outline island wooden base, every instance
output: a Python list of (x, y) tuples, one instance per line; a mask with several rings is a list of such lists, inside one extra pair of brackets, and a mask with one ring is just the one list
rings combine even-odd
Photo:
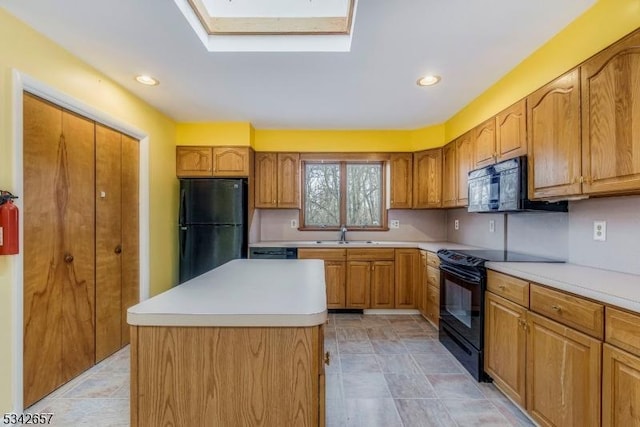
[(325, 390), (323, 354), (323, 330), (321, 325), (313, 327), (263, 327), (247, 328), (136, 326), (131, 326), (131, 426), (276, 426), (324, 426), (324, 410)]

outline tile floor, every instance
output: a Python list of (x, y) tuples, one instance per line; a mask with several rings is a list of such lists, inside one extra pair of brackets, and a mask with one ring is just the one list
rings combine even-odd
[[(327, 426), (405, 427), (430, 426), (531, 426), (534, 425), (491, 384), (477, 383), (438, 342), (436, 330), (418, 315), (382, 315), (330, 314), (330, 320), (325, 331), (325, 347), (331, 354), (331, 363), (326, 369), (326, 410)], [(84, 425), (112, 427), (129, 425), (129, 351), (127, 347), (75, 379), (24, 412), (54, 412), (53, 426), (77, 426)]]

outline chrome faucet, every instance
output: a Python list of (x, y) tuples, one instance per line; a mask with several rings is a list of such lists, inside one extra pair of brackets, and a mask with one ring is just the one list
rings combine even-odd
[(340, 230), (340, 242), (346, 242), (346, 235), (347, 229), (346, 225), (342, 224)]

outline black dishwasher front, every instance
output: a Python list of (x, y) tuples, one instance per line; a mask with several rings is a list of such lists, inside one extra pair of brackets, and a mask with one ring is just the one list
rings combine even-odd
[(297, 259), (298, 255), (298, 251), (297, 248), (285, 247), (251, 247), (249, 253), (249, 258), (254, 259)]

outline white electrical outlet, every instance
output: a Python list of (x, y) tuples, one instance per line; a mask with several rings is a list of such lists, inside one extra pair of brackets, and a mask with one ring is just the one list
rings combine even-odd
[(397, 229), (400, 227), (400, 223), (399, 220), (390, 220), (390, 228)]
[(600, 241), (606, 241), (606, 221), (594, 221), (593, 224), (593, 240)]
[(495, 220), (489, 220), (489, 231), (490, 233), (494, 233), (495, 231)]
[(459, 230), (459, 221), (460, 220), (456, 219), (454, 221), (454, 228), (455, 230)]
[(298, 223), (296, 219), (292, 219), (290, 222), (290, 227), (292, 228), (296, 228), (298, 227)]

